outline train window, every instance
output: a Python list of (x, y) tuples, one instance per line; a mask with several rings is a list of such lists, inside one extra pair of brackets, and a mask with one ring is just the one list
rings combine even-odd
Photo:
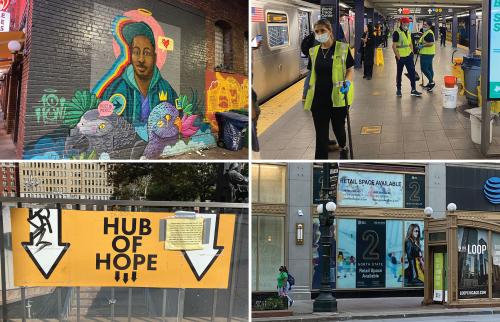
[(271, 50), (287, 47), (290, 45), (289, 39), (289, 34), (288, 15), (283, 12), (266, 12), (268, 46), (269, 46)]

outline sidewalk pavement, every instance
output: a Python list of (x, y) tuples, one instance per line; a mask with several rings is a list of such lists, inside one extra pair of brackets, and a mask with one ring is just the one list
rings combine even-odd
[(305, 315), (299, 315), (284, 317), (262, 318), (254, 318), (251, 320), (255, 322), (268, 321), (277, 321), (282, 322), (289, 321), (293, 322), (302, 321), (314, 322), (325, 321), (338, 321), (355, 320), (409, 318), (435, 316), (441, 316), (478, 315), (499, 315), (497, 320), (500, 320), (500, 307), (476, 308), (447, 308), (439, 304), (429, 305), (425, 306), (421, 305), (422, 297), (395, 297), (393, 298), (372, 298), (362, 299), (358, 298), (352, 299), (337, 299), (338, 305), (338, 313), (316, 313)]

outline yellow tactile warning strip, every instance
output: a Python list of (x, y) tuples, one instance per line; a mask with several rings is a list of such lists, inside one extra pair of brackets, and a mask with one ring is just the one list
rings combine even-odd
[(373, 134), (380, 134), (382, 129), (382, 126), (363, 126), (361, 129), (361, 133), (362, 135)]
[(302, 98), (303, 86), (305, 80), (301, 80), (290, 87), (286, 89), (274, 97), (261, 106), (261, 113), (259, 118), (257, 127), (258, 129), (258, 135), (262, 134), (270, 127), (283, 115), (299, 102), (300, 102)]

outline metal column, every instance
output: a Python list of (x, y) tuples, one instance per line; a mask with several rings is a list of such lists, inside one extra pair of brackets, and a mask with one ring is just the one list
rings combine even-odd
[(374, 20), (374, 8), (366, 8), (366, 11), (368, 22), (372, 22), (373, 24)]
[(7, 297), (6, 273), (5, 245), (5, 240), (3, 222), (3, 206), (0, 201), (0, 261), (2, 294), (2, 317), (4, 322), (8, 322)]
[(437, 15), (435, 16), (434, 25), (434, 40), (435, 44), (439, 43), (439, 16)]
[(355, 68), (361, 68), (361, 55), (358, 51), (361, 45), (361, 38), (363, 33), (364, 27), (364, 0), (355, 0), (355, 53), (356, 51), (355, 58)]
[(481, 124), (481, 151), (483, 155), (487, 156), (490, 144), (490, 114), (491, 112), (489, 103), (487, 100), (487, 89), (489, 85), (487, 82), (489, 75), (488, 67), (489, 51), (490, 51), (489, 44), (490, 35), (489, 24), (484, 22), (491, 20), (490, 13), (490, 0), (483, 0), (482, 9), (482, 36), (483, 38), (481, 51), (482, 55), (481, 60), (481, 75), (482, 83), (481, 90), (482, 98), (481, 113), (482, 117)]
[(470, 17), (469, 24), (469, 53), (470, 55), (474, 55), (476, 51), (477, 45), (476, 21), (476, 9), (470, 9), (469, 12)]
[(452, 48), (457, 48), (457, 42), (458, 24), (458, 17), (456, 12), (453, 13), (452, 24)]

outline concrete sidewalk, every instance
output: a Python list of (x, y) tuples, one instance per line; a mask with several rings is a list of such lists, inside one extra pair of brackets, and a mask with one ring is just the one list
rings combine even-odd
[(338, 299), (338, 313), (316, 313), (305, 315), (297, 315), (286, 317), (264, 318), (254, 318), (251, 320), (255, 322), (264, 321), (278, 321), (282, 322), (289, 321), (307, 321), (311, 322), (322, 321), (336, 321), (355, 320), (406, 318), (410, 318), (432, 316), (454, 316), (475, 314), (478, 315), (499, 315), (497, 320), (500, 320), (500, 307), (490, 308), (447, 308), (438, 304), (425, 306), (421, 305), (422, 297), (403, 298), (395, 297), (396, 298)]

